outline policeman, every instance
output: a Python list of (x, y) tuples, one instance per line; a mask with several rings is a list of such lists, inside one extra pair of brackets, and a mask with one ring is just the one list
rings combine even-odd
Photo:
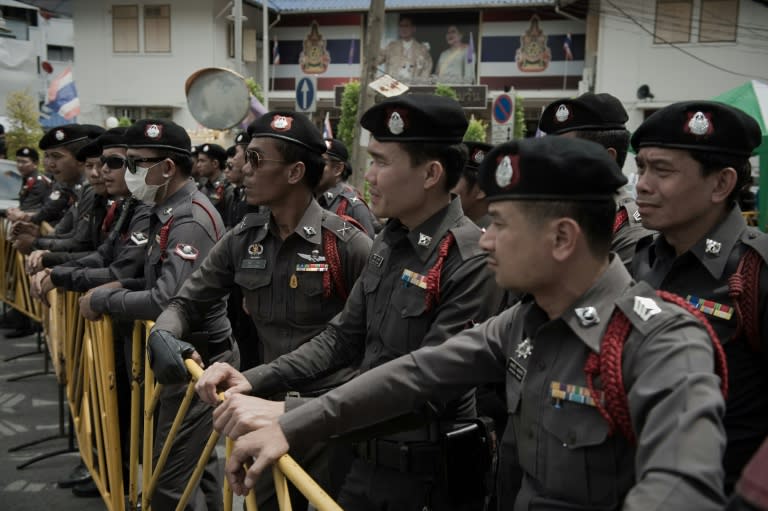
[(17, 169), (22, 177), (22, 184), (19, 196), (19, 209), (22, 211), (35, 213), (41, 208), (45, 197), (50, 194), (51, 180), (38, 172), (39, 156), (37, 150), (31, 147), (26, 146), (19, 148), (16, 152), (16, 161)]
[(225, 221), (225, 227), (232, 227), (226, 223), (228, 206), (232, 201), (233, 186), (224, 178), (223, 172), (227, 158), (225, 149), (219, 145), (215, 144), (204, 144), (199, 146), (196, 167), (200, 177), (206, 179), (200, 189), (209, 199), (219, 212), (222, 217)]
[(241, 132), (236, 137), (232, 156), (228, 157), (227, 166), (228, 168), (227, 179), (232, 185), (232, 200), (229, 202), (227, 214), (224, 219), (227, 226), (232, 227), (238, 224), (246, 214), (260, 211), (260, 207), (248, 204), (244, 181), (246, 161), (246, 151), (251, 139), (247, 132)]
[[(248, 164), (245, 181), (249, 202), (269, 207), (264, 212), (249, 214), (213, 249), (200, 269), (193, 274), (157, 321), (149, 341), (152, 352), (165, 346), (165, 340), (161, 336), (181, 338), (199, 323), (195, 318), (204, 318), (209, 305), (220, 302), (236, 285), (240, 289), (260, 343), (263, 362), (269, 362), (296, 349), (322, 331), (330, 320), (342, 309), (349, 293), (367, 261), (371, 240), (347, 222), (320, 207), (311, 194), (322, 174), (325, 146), (320, 133), (306, 116), (292, 112), (268, 112), (249, 126)], [(348, 380), (355, 374), (354, 367), (345, 367), (322, 378), (311, 380), (295, 389), (303, 396), (315, 396)], [(274, 492), (259, 491), (259, 509), (277, 506)], [(316, 458), (321, 454), (313, 451), (309, 455), (316, 468), (313, 473), (327, 479), (326, 471)], [(288, 398), (285, 405), (289, 408), (300, 405), (302, 399)], [(160, 374), (158, 356), (153, 368)], [(239, 344), (254, 343), (252, 339), (242, 339)], [(285, 393), (274, 396), (283, 402)], [(207, 325), (203, 322), (198, 328), (205, 330)], [(182, 360), (177, 361), (184, 375)]]
[[(461, 141), (467, 127), (466, 116), (456, 101), (440, 96), (410, 95), (386, 99), (365, 113), (360, 122), (373, 136), (367, 150), (374, 161), (366, 176), (370, 188), (374, 215), (391, 218), (375, 240), (366, 266), (341, 313), (332, 319), (324, 331), (295, 351), (241, 375), (218, 366), (207, 371), (197, 385), (198, 392), (207, 402), (215, 402), (216, 386), (229, 387), (228, 393), (252, 393), (261, 397), (292, 390), (347, 366), (359, 364), (363, 372), (425, 345), (436, 345), (476, 321), (481, 321), (497, 310), (496, 288), (478, 244), (481, 230), (462, 213), (459, 201), (451, 199), (450, 190), (458, 180), (467, 155)], [(467, 391), (433, 403), (436, 415), (415, 414), (387, 427), (361, 435), (367, 439), (357, 446), (358, 455), (340, 491), (339, 502), (344, 509), (440, 509), (447, 500), (455, 500), (456, 509), (478, 509), (485, 497), (481, 482), (486, 468), (464, 463), (468, 473), (460, 475), (466, 484), (458, 495), (449, 495), (450, 486), (438, 461), (444, 456), (442, 432), (475, 417), (474, 392)], [(235, 438), (254, 424), (236, 419), (247, 414), (256, 420), (275, 417), (283, 410), (250, 397), (227, 400), (214, 411), (215, 428)]]
[(452, 192), (459, 196), (464, 213), (483, 230), (487, 228), (490, 223), (490, 218), (487, 213), (488, 207), (488, 202), (478, 183), (478, 169), (486, 154), (492, 149), (491, 145), (480, 142), (468, 141), (464, 143), (468, 151), (468, 158), (461, 175), (459, 181), (453, 189)]
[(671, 105), (653, 114), (638, 129), (632, 137), (638, 168), (637, 202), (645, 227), (659, 231), (659, 238), (639, 243), (633, 263), (633, 276), (655, 287), (680, 294), (707, 316), (724, 345), (729, 367), (729, 395), (725, 420), (728, 442), (723, 462), (726, 474), (726, 492), (730, 493), (744, 466), (768, 434), (768, 374), (765, 370), (768, 334), (768, 315), (765, 308), (768, 291), (764, 261), (768, 255), (768, 236), (746, 225), (736, 201), (740, 191), (751, 178), (750, 154), (762, 141), (757, 121), (740, 110), (720, 103), (704, 101), (688, 101)]
[[(134, 198), (152, 205), (143, 276), (137, 276), (93, 289), (80, 298), (80, 313), (88, 319), (95, 319), (105, 312), (119, 319), (138, 320), (155, 320), (192, 272), (198, 267), (224, 232), (223, 222), (217, 211), (190, 179), (191, 167), (189, 136), (181, 126), (169, 121), (147, 119), (138, 121), (126, 131), (127, 155), (126, 183)], [(209, 407), (196, 399), (191, 405), (178, 433), (152, 500), (154, 509), (170, 509), (175, 507), (213, 428)], [(195, 346), (207, 364), (219, 360), (239, 366), (239, 359), (226, 316), (226, 304), (223, 300), (211, 305), (206, 316), (207, 331), (192, 331), (185, 339)], [(221, 508), (221, 487), (214, 454), (190, 502), (191, 509), (217, 510)], [(160, 396), (156, 438), (165, 439), (185, 393), (185, 385), (165, 385)], [(163, 444), (157, 440), (153, 454), (156, 462)]]
[[(502, 144), (489, 153), (480, 171), (481, 186), (490, 200), (491, 225), (480, 240), (499, 286), (530, 292), (527, 299), (497, 316), (438, 345), (428, 346), (371, 370), (332, 392), (284, 415), (262, 429), (239, 437), (225, 470), (234, 491), (241, 495), (265, 467), (288, 449), (365, 426), (443, 401), (481, 382), (506, 380), (506, 397), (510, 418), (508, 433), (516, 436), (517, 460), (523, 474), (514, 509), (612, 509), (635, 510), (662, 509), (721, 510), (723, 505), (721, 458), (724, 444), (722, 383), (712, 368), (724, 369), (718, 343), (692, 313), (668, 300), (685, 304), (680, 298), (659, 296), (646, 284), (634, 284), (619, 258), (609, 255), (617, 189), (627, 180), (603, 148), (593, 142), (546, 137)], [(433, 502), (429, 509), (456, 509)], [(245, 460), (254, 462), (246, 474), (242, 467)], [(368, 484), (378, 485), (378, 473)]]
[(325, 163), (322, 176), (315, 191), (315, 195), (319, 204), (324, 208), (340, 216), (352, 218), (372, 239), (375, 234), (375, 226), (378, 222), (371, 212), (361, 195), (351, 186), (345, 182), (351, 174), (351, 167), (348, 161), (348, 152), (346, 147), (340, 140), (332, 139), (325, 139), (327, 149), (323, 156)]
[[(549, 135), (578, 138), (589, 140), (603, 145), (619, 166), (623, 168), (629, 145), (629, 131), (624, 127), (629, 117), (620, 100), (610, 94), (602, 93), (598, 94), (586, 93), (576, 98), (556, 100), (548, 105), (542, 113), (539, 123), (539, 129)], [(628, 270), (638, 241), (653, 234), (642, 226), (640, 214), (633, 198), (623, 187), (616, 198), (617, 212), (614, 224), (614, 236), (611, 250), (618, 253)]]

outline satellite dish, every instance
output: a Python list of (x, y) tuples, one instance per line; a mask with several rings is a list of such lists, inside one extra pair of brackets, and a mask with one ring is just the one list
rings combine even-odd
[(646, 84), (642, 84), (638, 89), (636, 95), (637, 93), (637, 98), (640, 100), (648, 99), (652, 99), (655, 97), (651, 92), (649, 86)]
[(207, 128), (221, 130), (230, 128), (239, 124), (248, 113), (250, 104), (250, 91), (242, 76), (228, 69), (222, 68), (205, 68), (197, 71), (188, 77), (185, 83), (185, 92), (189, 109), (193, 117), (203, 126)]

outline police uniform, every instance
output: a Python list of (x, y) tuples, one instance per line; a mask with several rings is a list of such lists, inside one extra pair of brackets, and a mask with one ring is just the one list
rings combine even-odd
[[(713, 372), (715, 343), (702, 325), (691, 313), (658, 297), (647, 284), (634, 284), (621, 262), (615, 256), (589, 289), (553, 320), (530, 298), (480, 325), (464, 331), (441, 344), (428, 346), (370, 371), (322, 397), (280, 417), (279, 423), (291, 447), (298, 447), (333, 434), (340, 434), (450, 398), (465, 389), (490, 381), (505, 381), (510, 422), (506, 434), (514, 439), (515, 459), (504, 460), (521, 468), (517, 501), (502, 509), (615, 510), (681, 509), (720, 510), (723, 504), (720, 460), (725, 442), (721, 418), (724, 408), (719, 379)], [(535, 198), (539, 200), (610, 200), (617, 187), (627, 181), (603, 149), (589, 141), (541, 139), (526, 139), (496, 147), (481, 170), (481, 183), (491, 201)], [(615, 313), (626, 318), (627, 331), (619, 364), (612, 367), (623, 376), (623, 384), (609, 388), (625, 391), (627, 412), (620, 421), (603, 397), (606, 384), (595, 375), (606, 369), (603, 351), (616, 346), (607, 335)], [(600, 362), (590, 368), (593, 384), (588, 383), (585, 367), (596, 360)], [(626, 427), (637, 438), (634, 444), (625, 435)], [(604, 418), (598, 403), (611, 420)]]
[[(323, 330), (327, 324), (343, 307), (347, 296), (366, 263), (371, 242), (369, 238), (347, 222), (320, 207), (315, 200), (311, 200), (293, 233), (283, 239), (268, 211), (249, 214), (214, 247), (200, 268), (193, 273), (156, 322), (155, 329), (169, 331), (175, 338), (182, 338), (198, 323), (195, 318), (203, 318), (211, 304), (220, 303), (233, 288), (239, 288), (255, 330), (255, 339), (241, 339), (239, 344), (259, 342), (263, 361), (270, 362), (282, 355), (293, 351)], [(276, 135), (282, 140), (311, 147), (319, 154), (325, 149), (320, 133), (303, 115), (292, 115), (291, 129), (278, 131), (271, 127), (271, 121), (276, 114), (269, 112), (249, 126), (249, 134), (254, 137), (269, 137)], [(357, 373), (355, 366), (346, 366), (333, 373), (296, 387), (303, 397), (318, 395), (348, 380)], [(327, 479), (322, 453), (316, 450), (302, 455), (302, 464), (312, 461), (311, 474)], [(260, 509), (266, 506), (264, 499), (270, 497), (269, 492), (259, 491)], [(286, 407), (298, 406), (302, 400), (289, 397)], [(286, 397), (282, 394), (275, 397), (281, 400)]]
[[(468, 153), (467, 161), (462, 172), (462, 176), (471, 189), (477, 182), (477, 177), (480, 165), (489, 151), (492, 149), (492, 145), (480, 142), (466, 141), (463, 143), (467, 147)], [(485, 214), (478, 218), (473, 218), (473, 221), (484, 231), (490, 225), (491, 220), (489, 215)], [(466, 207), (469, 205), (463, 204), (466, 214)]]
[[(95, 312), (107, 313), (119, 319), (155, 320), (193, 271), (198, 268), (207, 254), (224, 233), (224, 226), (219, 214), (204, 195), (198, 191), (194, 182), (189, 180), (173, 194), (151, 208), (148, 240), (144, 245), (146, 251), (143, 278), (121, 279), (122, 289), (97, 288), (91, 295), (90, 306)], [(179, 499), (212, 430), (212, 420), (209, 407), (195, 398), (179, 430), (153, 499), (153, 507), (160, 509), (174, 507)], [(191, 332), (188, 338), (198, 349), (207, 363), (218, 361), (239, 365), (236, 345), (232, 344), (230, 326), (226, 316), (226, 302), (220, 300), (208, 309), (205, 317), (206, 331)], [(189, 156), (190, 140), (185, 130), (171, 121), (141, 120), (127, 130), (125, 138), (129, 148), (152, 148)], [(186, 385), (170, 384), (164, 386), (160, 399), (154, 457), (158, 456), (185, 392)], [(200, 491), (195, 491), (189, 505), (193, 510), (220, 509), (222, 498), (216, 456), (212, 455), (200, 483)]]
[(219, 212), (225, 222), (225, 227), (229, 228), (233, 226), (226, 223), (228, 217), (227, 213), (231, 203), (233, 202), (233, 195), (234, 187), (226, 179), (223, 174), (223, 164), (226, 160), (226, 150), (222, 147), (216, 144), (203, 144), (198, 147), (198, 154), (204, 154), (212, 160), (217, 160), (221, 164), (219, 177), (213, 181), (208, 179), (201, 185), (200, 190), (204, 193)]
[[(35, 170), (23, 179), (19, 195), (19, 207), (22, 211), (29, 212), (36, 212), (41, 208), (46, 197), (50, 194), (51, 182), (48, 178), (40, 174), (36, 168)], [(16, 151), (16, 157), (30, 158), (37, 165), (38, 159), (38, 155), (36, 150), (30, 147), (22, 147)]]
[[(768, 312), (766, 308), (768, 281), (764, 263), (760, 272), (750, 277), (750, 285), (758, 290), (758, 315), (755, 319), (759, 338), (754, 347), (748, 340), (732, 294), (737, 290), (729, 283), (746, 251), (751, 248), (764, 260), (768, 259), (768, 236), (754, 228), (747, 226), (738, 206), (734, 204), (728, 213), (686, 252), (678, 256), (662, 234), (639, 244), (633, 263), (633, 276), (657, 288), (667, 290), (683, 296), (707, 316), (724, 345), (729, 367), (729, 395), (725, 420), (728, 442), (724, 460), (727, 492), (731, 490), (743, 467), (768, 434), (768, 373), (765, 369), (768, 352)], [(635, 151), (645, 147), (659, 147), (706, 152), (729, 153), (746, 159), (760, 142), (760, 131), (756, 122), (749, 116), (734, 108), (712, 102), (694, 101), (674, 104), (650, 116), (631, 138)], [(701, 134), (696, 134), (697, 127), (691, 124), (695, 119), (703, 118)]]
[[(558, 100), (549, 104), (542, 113), (539, 123), (539, 129), (549, 135), (562, 135), (568, 133), (574, 133), (576, 137), (589, 139), (589, 133), (619, 130), (626, 131), (625, 125), (628, 119), (628, 115), (621, 101), (609, 94), (586, 93), (576, 98)], [(638, 241), (654, 234), (642, 226), (641, 217), (633, 197), (626, 190), (622, 189), (617, 192), (617, 214), (614, 224), (614, 234), (611, 250), (617, 253), (629, 270)], [(614, 148), (618, 153), (627, 148)]]
[[(256, 395), (268, 395), (293, 389), (305, 383), (307, 377), (318, 378), (349, 365), (360, 364), (360, 370), (364, 372), (425, 345), (436, 345), (476, 321), (488, 318), (497, 289), (485, 265), (485, 256), (477, 244), (482, 232), (462, 213), (460, 203), (456, 199), (409, 232), (397, 219), (391, 219), (375, 239), (365, 269), (355, 285), (343, 310), (323, 332), (297, 350), (267, 365), (244, 372)], [(415, 416), (402, 424), (392, 425), (387, 434), (380, 430), (361, 437), (368, 439), (358, 444), (358, 456), (341, 490), (339, 502), (346, 509), (370, 509), (374, 502), (387, 502), (392, 509), (419, 509), (434, 499), (440, 499), (446, 488), (435, 464), (439, 454), (439, 422), (475, 417), (474, 393), (468, 392), (436, 405), (440, 409), (439, 418)], [(468, 124), (463, 112), (454, 101), (436, 96), (414, 95), (387, 99), (364, 114), (360, 123), (380, 141), (423, 142), (428, 136), (432, 142), (459, 144)], [(376, 451), (419, 449), (422, 445), (428, 450), (422, 463), (411, 465), (394, 456), (376, 456)], [(469, 509), (484, 496), (467, 496)], [(409, 123), (401, 130), (396, 120), (407, 118)], [(431, 273), (440, 275), (438, 288), (434, 279), (426, 277)], [(375, 477), (376, 485), (369, 488), (370, 479)]]
[[(224, 220), (226, 227), (231, 228), (239, 224), (248, 213), (256, 213), (264, 209), (258, 206), (248, 205), (244, 183), (238, 186), (232, 185), (232, 197), (227, 206), (227, 211)], [(235, 145), (241, 145), (245, 150), (250, 142), (251, 138), (246, 131), (238, 134), (235, 140)]]

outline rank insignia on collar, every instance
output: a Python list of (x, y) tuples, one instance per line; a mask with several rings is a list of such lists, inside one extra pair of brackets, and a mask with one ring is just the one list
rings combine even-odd
[(61, 196), (61, 194), (59, 190), (54, 190), (49, 196), (51, 200), (58, 200)]
[(637, 222), (641, 222), (641, 216), (639, 212), (639, 211), (636, 210), (633, 214), (633, 219)]
[(168, 207), (163, 210), (163, 214), (168, 215), (170, 215), (172, 213), (173, 209), (172, 207)]
[(599, 324), (600, 320), (594, 307), (588, 306), (589, 307), (577, 308), (574, 310), (580, 322), (583, 327), (587, 327)]
[(354, 204), (359, 200), (358, 197), (354, 196), (349, 199), (350, 203)]
[(260, 256), (263, 252), (263, 247), (264, 246), (259, 243), (252, 243), (248, 248), (248, 254), (252, 257), (256, 257)]
[(316, 230), (311, 226), (304, 226), (303, 229), (306, 235), (306, 236), (311, 237), (315, 235), (316, 235)]
[(427, 247), (431, 244), (432, 238), (432, 237), (422, 233), (419, 233), (419, 237), (418, 244), (420, 246)]
[(135, 245), (139, 246), (147, 244), (148, 240), (148, 238), (144, 233), (140, 232), (133, 232), (131, 235), (131, 240)]
[(530, 340), (527, 338), (520, 342), (517, 346), (515, 350), (515, 354), (517, 358), (526, 359), (531, 355), (533, 350), (533, 346)]
[(371, 260), (376, 267), (381, 267), (383, 263), (384, 259), (382, 255), (376, 254), (371, 254)]
[(197, 249), (187, 244), (177, 244), (174, 253), (184, 259), (189, 261), (193, 261), (197, 258), (199, 253)]
[(655, 315), (661, 312), (661, 309), (653, 299), (639, 296), (635, 296), (633, 311), (644, 321), (646, 321)]
[(717, 255), (721, 252), (722, 245), (720, 242), (710, 239), (706, 239), (705, 244), (706, 242), (705, 252), (708, 254)]
[(326, 196), (327, 200), (332, 200), (334, 197), (333, 193), (329, 191), (325, 193), (325, 198)]

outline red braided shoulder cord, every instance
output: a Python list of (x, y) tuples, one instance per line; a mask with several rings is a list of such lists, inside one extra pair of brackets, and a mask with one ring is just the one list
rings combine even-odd
[(758, 320), (759, 296), (759, 275), (762, 259), (756, 250), (749, 248), (742, 257), (735, 272), (728, 279), (729, 295), (733, 300), (737, 319), (737, 326), (731, 340), (737, 339), (741, 334), (745, 335), (751, 347), (756, 351), (761, 351), (760, 344)]
[(165, 260), (166, 256), (165, 250), (167, 249), (169, 233), (170, 228), (173, 223), (175, 217), (171, 217), (162, 227), (159, 234), (159, 246), (161, 254), (160, 256), (162, 260)]
[[(621, 366), (623, 347), (631, 328), (631, 322), (618, 308), (612, 316), (601, 344), (601, 354), (591, 352), (584, 367), (588, 387), (594, 399), (599, 412), (609, 425), (609, 435), (613, 434), (617, 427), (625, 437), (632, 445), (637, 441), (632, 427), (627, 397), (623, 382), (623, 375)], [(659, 297), (689, 311), (703, 324), (711, 339), (715, 355), (715, 371), (721, 379), (721, 391), (725, 400), (728, 394), (728, 373), (725, 354), (717, 335), (709, 322), (702, 313), (678, 295), (660, 290), (656, 292)], [(596, 374), (600, 376), (603, 388), (604, 404), (594, 386), (594, 378)]]
[(336, 293), (345, 301), (348, 295), (341, 270), (341, 263), (338, 251), (338, 243), (335, 235), (330, 229), (323, 229), (323, 245), (325, 248), (325, 256), (329, 267), (329, 271), (323, 273), (323, 283), (324, 297), (331, 297), (331, 282), (332, 280)]
[(426, 278), (427, 285), (425, 298), (426, 310), (430, 311), (435, 304), (440, 300), (440, 282), (442, 269), (450, 248), (456, 238), (449, 232), (442, 240), (438, 248), (438, 257), (434, 265), (428, 272)]
[(613, 234), (616, 234), (621, 228), (624, 224), (628, 222), (629, 217), (628, 213), (626, 209), (622, 207), (617, 213), (614, 220), (613, 229)]

